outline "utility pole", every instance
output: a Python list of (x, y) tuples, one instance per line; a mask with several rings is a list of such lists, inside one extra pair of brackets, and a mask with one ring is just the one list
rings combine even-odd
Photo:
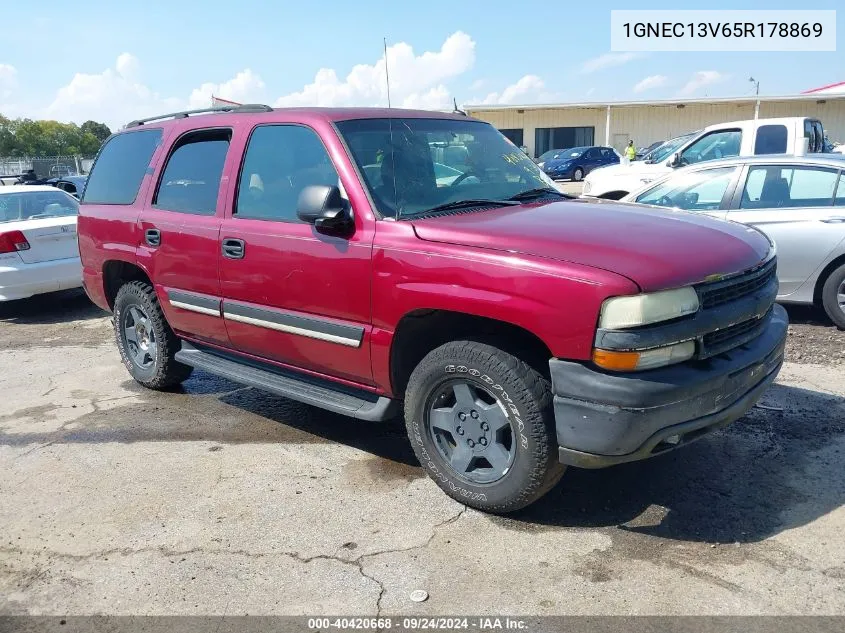
[(759, 86), (760, 82), (753, 77), (749, 77), (749, 81), (755, 85), (755, 97), (756, 95), (755, 108), (754, 118), (756, 121), (759, 117), (759, 109), (760, 105), (759, 94)]
[(383, 38), (384, 47), (385, 69), (386, 80), (387, 90), (388, 108), (391, 108), (390, 91), (389, 77), (388, 64), (387, 49), (386, 38), (387, 37)]

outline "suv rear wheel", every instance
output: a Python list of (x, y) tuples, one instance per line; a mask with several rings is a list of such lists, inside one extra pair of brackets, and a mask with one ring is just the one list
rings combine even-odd
[(493, 346), (473, 341), (455, 341), (437, 348), (428, 354), (413, 371), (406, 390), (405, 413), (407, 429), (415, 454), (429, 475), (451, 497), (474, 508), (489, 512), (506, 513), (520, 509), (537, 500), (558, 482), (566, 468), (558, 462), (550, 385), (546, 379), (524, 362)]
[(175, 386), (187, 379), (193, 369), (176, 361), (174, 355), (180, 348), (180, 343), (166, 321), (152, 286), (142, 281), (132, 281), (121, 286), (115, 298), (113, 320), (118, 348), (123, 362), (134, 379), (146, 387), (159, 390)]

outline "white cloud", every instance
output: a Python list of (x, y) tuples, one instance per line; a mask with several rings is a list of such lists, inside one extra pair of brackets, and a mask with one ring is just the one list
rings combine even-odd
[(4, 99), (10, 97), (15, 88), (17, 88), (18, 83), (17, 78), (17, 71), (14, 66), (0, 63), (0, 98)]
[[(395, 105), (437, 108), (447, 108), (452, 104), (444, 82), (461, 74), (473, 67), (475, 59), (475, 43), (469, 35), (459, 31), (447, 38), (438, 52), (427, 51), (417, 56), (409, 44), (402, 42), (389, 46), (387, 52), (391, 102)], [(381, 57), (374, 65), (363, 64), (355, 65), (343, 81), (334, 69), (322, 68), (316, 74), (313, 82), (305, 86), (299, 91), (285, 95), (276, 100), (274, 106), (320, 106), (387, 105), (387, 90), (385, 76), (385, 58)]]
[(119, 75), (128, 78), (137, 78), (140, 70), (140, 65), (138, 59), (130, 53), (123, 53), (117, 57), (115, 67)]
[(243, 70), (227, 81), (221, 83), (205, 82), (184, 97), (163, 96), (155, 92), (142, 81), (142, 66), (135, 56), (129, 53), (124, 53), (117, 57), (113, 67), (96, 74), (77, 73), (68, 84), (58, 90), (52, 102), (37, 115), (41, 117), (80, 123), (90, 119), (105, 122), (115, 130), (131, 120), (178, 110), (207, 107), (211, 105), (211, 95), (242, 102), (263, 102), (265, 85), (261, 77), (249, 68)]
[(620, 52), (622, 53), (609, 52), (588, 60), (583, 63), (581, 69), (581, 74), (587, 74), (606, 69), (612, 67), (624, 65), (632, 61), (644, 57), (643, 53), (635, 52)]
[(478, 79), (474, 81), (473, 81), (469, 88), (470, 91), (476, 91), (482, 89), (486, 83), (487, 82), (483, 79)]
[(43, 112), (44, 117), (80, 123), (90, 119), (106, 122), (110, 127), (118, 127), (133, 119), (181, 108), (185, 102), (176, 98), (164, 98), (139, 81), (140, 63), (132, 54), (124, 53), (118, 57), (113, 68), (108, 68), (98, 74), (77, 73), (69, 83), (58, 90), (54, 99)]
[(639, 93), (659, 87), (664, 86), (668, 80), (668, 77), (664, 75), (653, 75), (644, 78), (633, 86), (633, 93)]
[(189, 104), (191, 108), (201, 108), (209, 106), (212, 95), (225, 99), (241, 103), (260, 103), (264, 102), (265, 83), (259, 75), (247, 68), (228, 81), (218, 84), (208, 82), (193, 90), (189, 98)]
[(508, 86), (500, 92), (491, 92), (480, 102), (485, 105), (502, 104), (510, 104), (517, 101), (524, 102), (537, 101), (545, 85), (542, 79), (536, 75), (525, 75), (515, 83)]
[(721, 82), (727, 79), (728, 75), (715, 71), (697, 71), (692, 77), (681, 89), (677, 94), (680, 96), (689, 96), (693, 95), (701, 89), (710, 85)]

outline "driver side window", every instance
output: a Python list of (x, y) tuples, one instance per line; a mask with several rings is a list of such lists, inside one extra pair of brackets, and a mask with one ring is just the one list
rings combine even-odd
[(257, 127), (251, 135), (241, 171), (234, 217), (287, 222), (299, 222), (296, 211), (299, 195), (305, 186), (316, 185), (341, 186), (338, 175), (319, 136), (309, 127), (290, 125), (265, 125)]
[(637, 197), (636, 202), (644, 204), (675, 208), (692, 211), (710, 211), (719, 209), (723, 198), (737, 170), (737, 167), (722, 167), (713, 169), (706, 169), (681, 175), (677, 177), (671, 176), (665, 181)]
[(681, 155), (681, 165), (687, 165), (710, 160), (731, 157), (739, 155), (742, 137), (742, 130), (727, 130), (715, 131), (704, 136), (696, 141), (683, 151)]

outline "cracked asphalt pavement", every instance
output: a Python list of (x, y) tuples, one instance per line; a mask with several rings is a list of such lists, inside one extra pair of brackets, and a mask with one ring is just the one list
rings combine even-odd
[[(804, 310), (791, 330), (788, 359), (777, 382), (745, 419), (674, 453), (602, 471), (569, 470), (558, 487), (535, 506), (507, 518), (485, 515), (452, 501), (424, 476), (410, 449), (401, 424), (368, 424), (330, 414), (198, 372), (179, 391), (164, 393), (145, 391), (128, 378), (114, 345), (109, 317), (91, 305), (81, 293), (69, 292), (0, 306), (0, 614), (311, 615), (518, 614), (845, 614), (845, 367), (838, 355), (845, 347), (845, 334)], [(408, 597), (416, 588), (427, 591), (430, 599), (419, 604)]]

